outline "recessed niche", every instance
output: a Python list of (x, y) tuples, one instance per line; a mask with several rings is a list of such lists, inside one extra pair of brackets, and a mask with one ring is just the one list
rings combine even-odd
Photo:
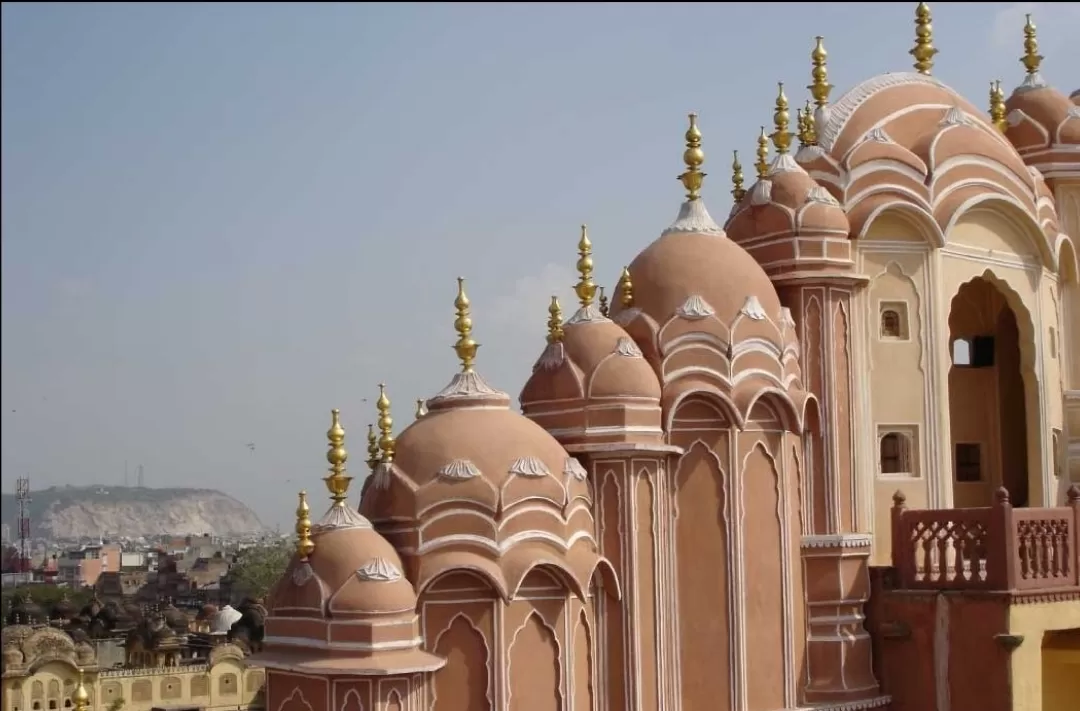
[(883, 340), (904, 341), (910, 339), (909, 327), (908, 304), (903, 301), (884, 301), (879, 303), (879, 337)]

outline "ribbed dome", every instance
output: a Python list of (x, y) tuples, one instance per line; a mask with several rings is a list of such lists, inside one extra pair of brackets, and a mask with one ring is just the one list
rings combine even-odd
[(852, 88), (820, 115), (817, 130), (819, 145), (801, 148), (797, 158), (840, 202), (847, 215), (853, 237), (862, 237), (875, 215), (894, 205), (923, 215), (935, 239), (948, 230), (970, 202), (996, 196), (1028, 211), (1036, 219), (1033, 179), (1023, 158), (989, 121), (985, 112), (933, 77), (915, 73), (893, 73), (873, 77)]
[[(315, 529), (312, 538), (316, 548), (306, 561), (296, 555), (271, 595), (269, 606), (271, 615), (343, 619), (360, 618), (403, 613), (412, 614), (417, 603), (412, 586), (402, 574), (400, 558), (389, 542), (366, 523), (359, 525)], [(361, 515), (352, 512), (359, 520)]]
[(624, 329), (602, 315), (594, 304), (580, 309), (564, 324), (561, 339), (547, 345), (537, 362), (519, 398), (525, 414), (543, 427), (563, 444), (583, 442), (646, 441), (659, 442), (662, 437), (659, 403), (661, 388), (655, 372), (635, 342)]
[(836, 198), (813, 178), (788, 154), (780, 154), (773, 162), (766, 178), (755, 183), (732, 212), (725, 229), (731, 239), (745, 248), (768, 273), (774, 276), (809, 270), (834, 269), (849, 269), (852, 265), (851, 250), (847, 240), (850, 230), (848, 219)]
[[(455, 569), (466, 569), (485, 574), (495, 590), (509, 598), (530, 568), (541, 561), (561, 570), (569, 587), (583, 597), (598, 560), (590, 498), (584, 469), (556, 440), (533, 421), (509, 409), (510, 397), (490, 386), (472, 370), (457, 374), (449, 386), (427, 402), (428, 414), (412, 423), (396, 440), (392, 466), (381, 468), (365, 491), (360, 509), (377, 524), (398, 525), (408, 520), (411, 538), (400, 543), (418, 552), (405, 563), (419, 592), (438, 576)], [(530, 508), (530, 513), (518, 515), (524, 507)]]
[[(341, 669), (342, 673), (428, 671), (442, 667), (443, 661), (421, 650), (422, 635), (416, 610), (417, 600), (412, 585), (402, 573), (402, 562), (391, 544), (376, 531), (367, 520), (343, 501), (333, 504), (321, 521), (312, 528), (310, 539), (314, 545), (307, 557), (297, 553), (270, 594), (261, 639), (264, 648), (251, 659), (271, 667)], [(247, 604), (237, 613), (239, 626), (246, 626), (248, 637), (262, 625), (260, 605)]]
[(1057, 146), (1080, 146), (1080, 111), (1075, 102), (1076, 98), (1067, 97), (1063, 92), (1046, 84), (1037, 73), (1025, 79), (1006, 101), (1007, 116), (1009, 127), (1006, 134), (1022, 155), (1039, 150), (1044, 150)]

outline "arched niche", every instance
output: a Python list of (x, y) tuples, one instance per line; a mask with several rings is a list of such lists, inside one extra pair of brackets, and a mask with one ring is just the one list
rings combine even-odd
[(1030, 260), (1039, 266), (1054, 270), (1057, 259), (1054, 249), (1034, 217), (1018, 205), (998, 194), (987, 194), (973, 198), (957, 209), (946, 226), (947, 244), (956, 244), (987, 251), (1000, 258), (1017, 258)]
[(889, 242), (902, 242), (925, 245), (934, 248), (944, 246), (944, 238), (941, 228), (930, 214), (907, 199), (897, 198), (888, 200), (881, 200), (872, 208), (854, 236), (860, 241)]
[(1010, 284), (989, 270), (959, 285), (949, 302), (947, 357), (950, 447), (949, 456), (954, 506), (989, 506), (996, 488), (1006, 486), (1015, 505), (1038, 505), (1043, 495), (1042, 427), (1039, 377), (1036, 372), (1036, 332), (1028, 309)]

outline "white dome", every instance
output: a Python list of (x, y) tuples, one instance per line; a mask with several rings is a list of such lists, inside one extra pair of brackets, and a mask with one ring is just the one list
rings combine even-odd
[(211, 633), (216, 634), (225, 634), (229, 632), (234, 624), (241, 619), (242, 614), (230, 605), (226, 605), (217, 612), (213, 617), (211, 621)]

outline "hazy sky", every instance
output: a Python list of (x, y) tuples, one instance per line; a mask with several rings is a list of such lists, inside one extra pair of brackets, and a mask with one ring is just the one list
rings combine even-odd
[[(320, 492), (329, 408), (341, 407), (358, 477), (364, 475), (364, 435), (380, 380), (388, 383), (399, 429), (412, 420), (415, 399), (435, 393), (453, 374), (453, 302), (457, 274), (468, 278), (483, 374), (516, 397), (543, 343), (548, 295), (562, 293), (568, 312), (579, 223), (589, 223), (600, 281), (612, 285), (622, 267), (675, 217), (682, 192), (677, 180), (687, 111), (699, 111), (707, 155), (706, 201), (717, 220), (729, 212), (730, 150), (743, 149), (749, 181), (756, 127), (771, 120), (777, 80), (787, 81), (792, 104), (804, 101), (814, 34), (825, 34), (835, 98), (872, 74), (909, 69), (914, 2), (895, 3), (612, 4), (2, 4), (2, 463), (4, 484), (28, 472), (35, 488), (61, 483), (119, 483), (142, 463), (147, 485), (215, 486), (248, 502), (269, 523), (288, 523), (299, 487)], [(1080, 86), (1080, 3), (933, 3), (938, 58), (935, 74), (982, 106), (992, 78), (1011, 88), (1020, 82), (1023, 12), (1036, 12), (1046, 79), (1068, 92)]]

